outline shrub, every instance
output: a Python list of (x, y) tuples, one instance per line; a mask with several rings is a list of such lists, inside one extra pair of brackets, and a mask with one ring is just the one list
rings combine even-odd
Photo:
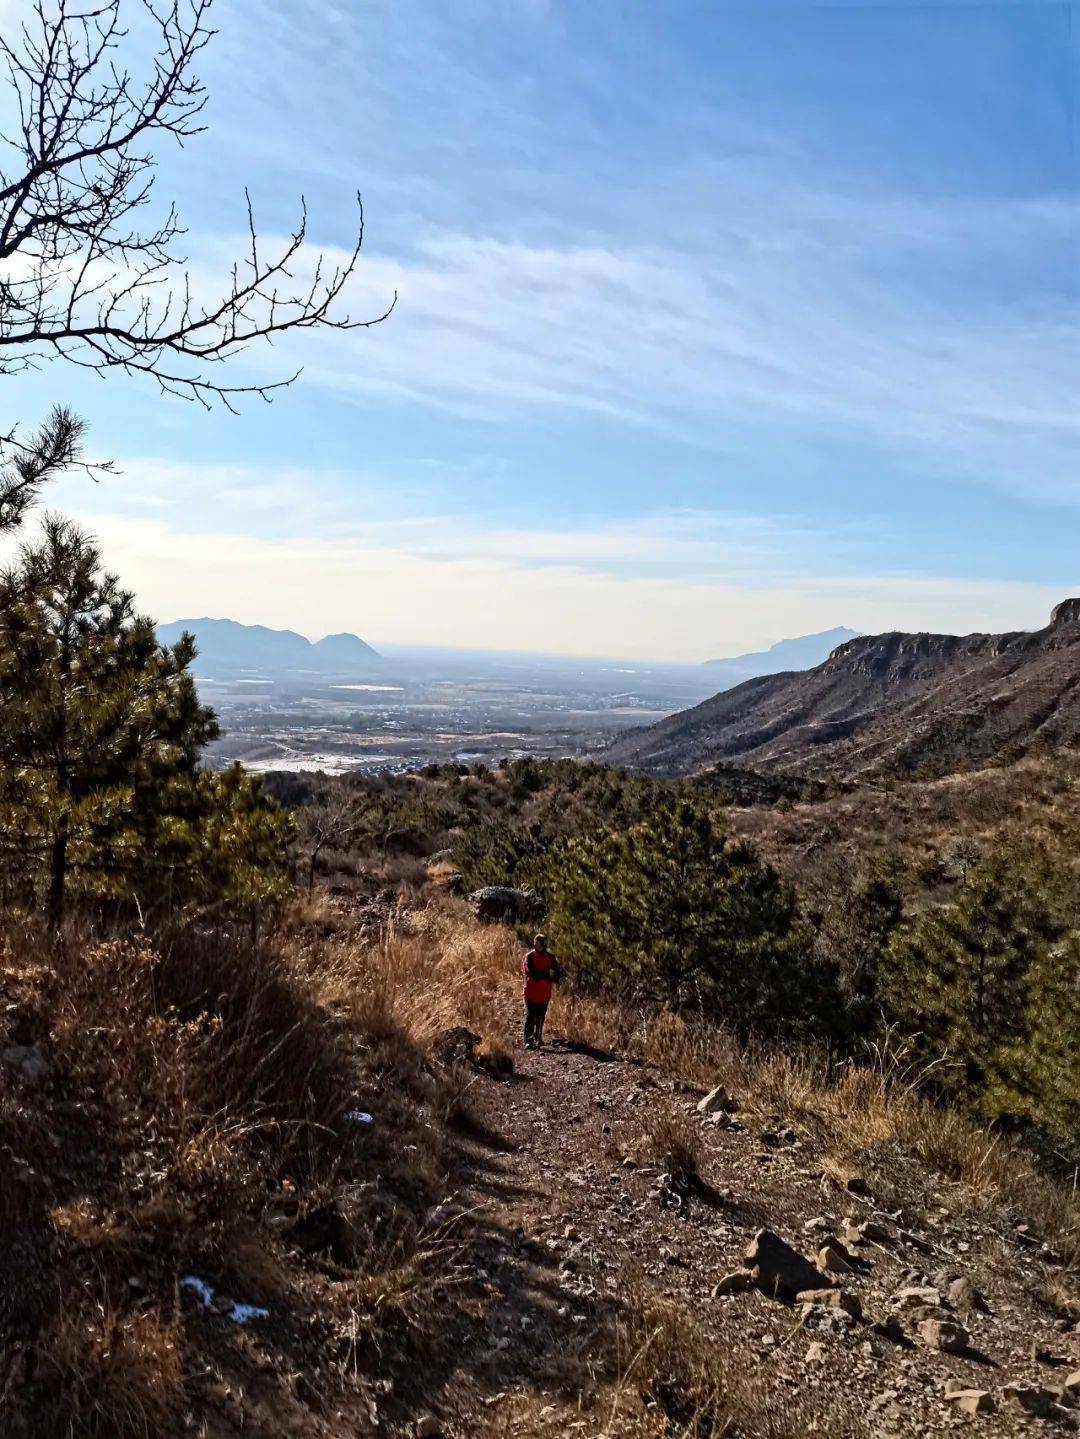
[(919, 1045), (927, 1059), (945, 1059), (935, 1073), (935, 1086), (943, 1095), (972, 1105), (984, 1118), (1029, 1130), (1037, 1145), (1073, 1164), (1080, 1158), (1080, 942), (1073, 927), (1076, 910), (1075, 887), (1042, 863), (1020, 863), (1015, 856), (999, 855), (967, 873), (954, 903), (937, 908), (897, 933), (889, 949), (890, 966), (882, 989), (892, 1015), (906, 1031), (919, 1033)]
[(730, 843), (718, 828), (708, 806), (673, 796), (654, 806), (648, 817), (627, 830), (603, 827), (559, 844), (546, 865), (545, 886), (551, 901), (550, 925), (583, 987), (641, 997), (727, 1019), (738, 1031), (791, 1031), (808, 1026), (824, 1010), (824, 973), (814, 959), (808, 929), (799, 920), (793, 893), (747, 843)]

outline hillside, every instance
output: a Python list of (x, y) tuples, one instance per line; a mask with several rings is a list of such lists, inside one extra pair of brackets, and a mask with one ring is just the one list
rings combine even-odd
[[(1075, 1203), (1000, 1141), (917, 1099), (885, 1069), (830, 1076), (812, 1063), (745, 1052), (723, 1035), (658, 1016), (654, 1024), (590, 999), (557, 1000), (546, 1052), (509, 1056), (518, 1025), (518, 948), (509, 930), (478, 925), (457, 901), (398, 897), (389, 934), (346, 901), (316, 898), (262, 958), (209, 935), (174, 955), (116, 941), (83, 947), (58, 968), (23, 935), (4, 950), (0, 1121), (15, 1177), (7, 1192), (0, 1388), (5, 1433), (16, 1436), (297, 1435), (307, 1439), (605, 1436), (792, 1439), (814, 1431), (852, 1439), (951, 1433), (975, 1404), (980, 1435), (1023, 1435), (1039, 1412), (1061, 1433), (1074, 1421), (1079, 1354)], [(798, 1271), (799, 1299), (769, 1267), (771, 1248)]]
[(608, 761), (660, 775), (691, 776), (725, 760), (776, 775), (846, 777), (886, 772), (909, 773), (924, 765), (940, 773), (1043, 743), (1064, 746), (1080, 736), (1080, 600), (1067, 600), (1056, 608), (1047, 627), (1038, 631), (964, 636), (892, 633), (855, 638), (841, 645), (817, 668), (754, 679), (654, 725), (619, 738), (603, 755)]
[(356, 635), (345, 633), (330, 635), (314, 643), (301, 634), (288, 630), (276, 630), (260, 625), (245, 625), (230, 619), (205, 618), (177, 620), (157, 627), (158, 638), (164, 643), (173, 644), (186, 632), (194, 635), (198, 648), (196, 673), (203, 676), (250, 671), (275, 673), (299, 671), (339, 674), (362, 672), (380, 664), (382, 659), (373, 648)]

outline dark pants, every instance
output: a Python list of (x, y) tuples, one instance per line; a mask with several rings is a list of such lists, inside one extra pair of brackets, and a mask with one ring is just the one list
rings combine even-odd
[(527, 1045), (531, 1042), (542, 1042), (543, 1028), (548, 1007), (548, 1002), (538, 1002), (525, 1000), (526, 1011), (524, 1031), (524, 1038)]

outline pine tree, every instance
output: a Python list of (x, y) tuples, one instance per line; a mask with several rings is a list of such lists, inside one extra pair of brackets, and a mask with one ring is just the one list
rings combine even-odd
[(794, 895), (771, 867), (761, 862), (750, 845), (730, 842), (718, 828), (709, 807), (689, 799), (675, 798), (659, 802), (645, 819), (627, 829), (600, 828), (557, 845), (547, 866), (546, 887), (552, 900), (551, 928), (560, 946), (585, 982), (630, 996), (640, 996), (722, 1017), (741, 1030), (796, 1030), (819, 1004), (807, 936), (797, 917)]
[(1058, 941), (1046, 944), (1030, 971), (1022, 1023), (1018, 1027), (1018, 1035), (999, 1055), (994, 1078), (979, 1106), (988, 1117), (1004, 1117), (1053, 1165), (1063, 1166), (1074, 1173), (1080, 1163), (1080, 935), (1074, 930)]
[(202, 771), (172, 791), (170, 807), (158, 819), (153, 846), (145, 847), (131, 884), (145, 914), (187, 917), (198, 914), (215, 918), (247, 921), (255, 935), (258, 915), (279, 905), (291, 890), (287, 849), (292, 829), (287, 813), (263, 794), (260, 781), (237, 764), (222, 773)]
[(969, 871), (955, 903), (932, 911), (894, 937), (882, 989), (892, 1016), (908, 1031), (918, 1035), (927, 1060), (945, 1061), (935, 1072), (939, 1088), (967, 1100), (988, 1119), (1048, 1124), (1052, 1108), (1076, 1114), (1080, 1084), (1071, 1068), (1077, 1058), (1078, 946), (1072, 928), (1076, 900), (1071, 885), (1042, 862), (1024, 862), (1006, 853)]
[(44, 891), (50, 925), (62, 925), (71, 874), (77, 873), (93, 893), (115, 893), (117, 877), (131, 871), (152, 842), (161, 819), (176, 803), (189, 805), (199, 752), (218, 731), (213, 712), (199, 703), (188, 668), (195, 652), (190, 636), (171, 647), (158, 644), (151, 619), (135, 614), (131, 597), (111, 574), (101, 573), (97, 545), (69, 521), (46, 515), (41, 542), (24, 546), (16, 563), (0, 575), (0, 850), (8, 870), (31, 878)]

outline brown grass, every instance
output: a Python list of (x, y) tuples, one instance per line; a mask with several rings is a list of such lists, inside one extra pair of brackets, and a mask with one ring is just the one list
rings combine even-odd
[(685, 1115), (675, 1110), (662, 1110), (655, 1118), (644, 1135), (639, 1150), (639, 1161), (656, 1165), (677, 1181), (687, 1181), (698, 1174), (700, 1158), (700, 1145), (698, 1136)]
[(717, 1345), (696, 1317), (675, 1303), (658, 1300), (639, 1284), (625, 1295), (609, 1361), (613, 1372), (613, 1397), (607, 1423), (601, 1432), (612, 1439), (644, 1424), (646, 1433), (684, 1439), (801, 1439), (812, 1431), (863, 1434), (863, 1425), (851, 1415), (838, 1413), (835, 1395), (815, 1403), (812, 1397), (796, 1397), (778, 1384), (770, 1385), (768, 1361), (749, 1369), (744, 1355), (736, 1355), (729, 1345)]
[[(463, 1099), (466, 1077), (432, 1062), (428, 1052), (442, 1026), (473, 1023), (489, 1036), (485, 1061), (503, 1072), (511, 1061), (497, 1039), (501, 970), (511, 942), (502, 931), (470, 931), (432, 914), (378, 942), (358, 943), (349, 933), (312, 938), (311, 912), (304, 912), (262, 949), (221, 931), (192, 930), (156, 946), (142, 937), (101, 941), (73, 935), (61, 953), (52, 952), (34, 926), (10, 920), (0, 933), (0, 981), (10, 1005), (0, 1017), (0, 1044), (37, 1042), (51, 1059), (50, 1083), (22, 1094), (0, 1085), (0, 1145), (8, 1146), (20, 1183), (0, 1185), (6, 1242), (0, 1276), (0, 1350), (15, 1332), (29, 1337), (25, 1363), (13, 1381), (1, 1374), (9, 1432), (82, 1439), (164, 1432), (166, 1396), (176, 1394), (183, 1342), (197, 1313), (189, 1301), (177, 1307), (176, 1276), (194, 1272), (228, 1296), (298, 1316), (295, 1368), (322, 1363), (304, 1349), (308, 1311), (336, 1329), (344, 1351), (388, 1324), (404, 1324), (419, 1339), (429, 1318), (432, 1279), (447, 1267), (448, 1241), (423, 1227), (445, 1173), (439, 1117)], [(348, 1120), (352, 1109), (377, 1115), (369, 1128)]]
[(45, 1358), (48, 1381), (44, 1391), (46, 1397), (36, 1420), (41, 1434), (70, 1423), (71, 1431), (105, 1439), (155, 1439), (177, 1410), (182, 1376), (181, 1338), (177, 1321), (165, 1322), (156, 1313), (128, 1314), (101, 1310), (64, 1313), (56, 1327), (53, 1346)]
[(796, 879), (803, 893), (832, 892), (885, 860), (906, 870), (910, 886), (930, 898), (954, 882), (977, 858), (1016, 847), (1023, 850), (1044, 849), (1062, 868), (1075, 867), (1080, 849), (1080, 753), (1060, 749), (1051, 754), (1033, 754), (1015, 762), (927, 780), (873, 780), (814, 803), (728, 810), (731, 832), (754, 843), (766, 857)]
[[(439, 1343), (432, 1292), (451, 1281), (455, 1236), (424, 1225), (448, 1170), (443, 1122), (467, 1112), (476, 1069), (438, 1060), (442, 1032), (462, 1025), (480, 1038), (479, 1056), (502, 1078), (512, 1062), (505, 1038), (519, 1023), (519, 944), (506, 928), (479, 926), (445, 896), (364, 939), (316, 895), (283, 924), (273, 945), (259, 950), (221, 932), (189, 932), (155, 947), (143, 938), (102, 942), (75, 938), (56, 956), (33, 926), (10, 920), (0, 933), (0, 1044), (38, 1042), (50, 1056), (54, 1076), (41, 1091), (0, 1087), (0, 1144), (13, 1158), (0, 1195), (7, 1244), (0, 1258), (0, 1350), (18, 1332), (25, 1361), (15, 1379), (1, 1373), (8, 1433), (44, 1439), (128, 1439), (168, 1431), (181, 1391), (185, 1350), (202, 1353), (216, 1341), (175, 1287), (178, 1274), (197, 1273), (234, 1298), (267, 1305), (290, 1322), (274, 1336), (288, 1363), (343, 1391), (364, 1365), (378, 1361), (381, 1333), (407, 1349), (421, 1374), (425, 1344)], [(841, 1182), (848, 1168), (885, 1168), (899, 1150), (957, 1183), (970, 1205), (1024, 1216), (1073, 1263), (1080, 1252), (1080, 1207), (1071, 1191), (1040, 1177), (1022, 1151), (923, 1099), (901, 1056), (880, 1054), (874, 1066), (831, 1069), (815, 1056), (747, 1050), (727, 1034), (663, 1013), (628, 1012), (591, 1000), (558, 998), (552, 1032), (624, 1055), (702, 1090), (722, 1082), (742, 1112), (793, 1123)], [(641, 1297), (629, 1304), (608, 1380), (672, 1434), (787, 1436), (802, 1422), (705, 1349), (679, 1312)], [(651, 1158), (674, 1174), (694, 1174), (698, 1161), (695, 1130), (674, 1106), (647, 1135)], [(346, 1119), (355, 1108), (377, 1116), (369, 1128)]]

